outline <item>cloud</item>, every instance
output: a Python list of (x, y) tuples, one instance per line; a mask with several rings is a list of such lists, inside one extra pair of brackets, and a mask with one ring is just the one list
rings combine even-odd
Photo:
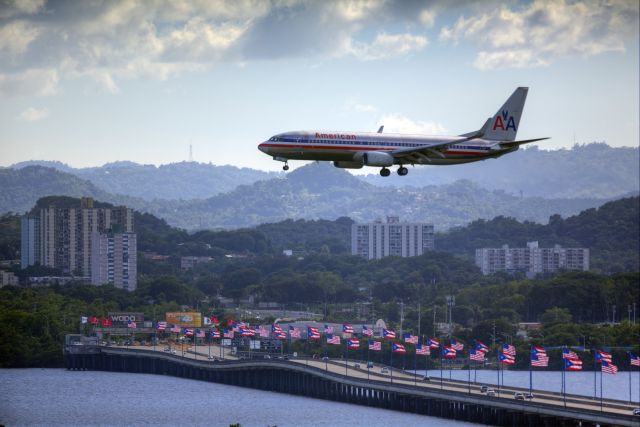
[(623, 52), (627, 41), (631, 40), (638, 35), (638, 2), (624, 0), (607, 3), (593, 1), (573, 2), (539, 0), (515, 10), (504, 5), (489, 13), (479, 14), (469, 18), (462, 16), (451, 26), (446, 26), (441, 29), (439, 36), (440, 41), (457, 44), (463, 41), (470, 41), (480, 48), (473, 65), (482, 70), (500, 68), (518, 68), (544, 66), (561, 57), (576, 55), (588, 57), (608, 52)]
[(378, 122), (378, 126), (384, 125), (384, 132), (389, 133), (415, 134), (430, 135), (438, 135), (445, 134), (446, 130), (441, 124), (434, 122), (414, 121), (399, 114), (390, 114), (382, 117)]
[(0, 8), (0, 19), (9, 18), (13, 16), (28, 14), (34, 14), (41, 10), (44, 6), (46, 0), (4, 0)]
[(16, 74), (0, 74), (0, 95), (9, 96), (33, 95), (42, 96), (48, 96), (58, 93), (58, 83), (59, 79), (57, 70), (53, 69), (30, 69), (22, 73)]
[(376, 112), (377, 108), (373, 105), (362, 103), (356, 98), (351, 97), (347, 99), (344, 104), (344, 110), (351, 111), (359, 113), (369, 113)]
[(391, 35), (384, 33), (377, 35), (373, 42), (369, 44), (354, 42), (350, 43), (350, 47), (348, 49), (352, 55), (362, 60), (373, 60), (388, 59), (401, 56), (405, 56), (423, 49), (428, 43), (427, 37), (421, 36), (416, 36), (409, 34), (401, 34)]
[(29, 122), (32, 122), (44, 119), (49, 116), (49, 112), (47, 108), (43, 108), (39, 109), (31, 107), (24, 111), (18, 116), (18, 120)]

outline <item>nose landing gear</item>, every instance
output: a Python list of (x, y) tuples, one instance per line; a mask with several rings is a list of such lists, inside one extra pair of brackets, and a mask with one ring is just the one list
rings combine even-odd
[(283, 165), (283, 169), (284, 171), (288, 171), (289, 169), (289, 167), (287, 163), (285, 161), (284, 167)]

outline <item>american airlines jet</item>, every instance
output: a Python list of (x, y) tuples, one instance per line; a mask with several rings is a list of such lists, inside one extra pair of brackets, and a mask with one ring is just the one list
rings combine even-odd
[(283, 170), (289, 170), (288, 160), (297, 160), (333, 161), (334, 167), (358, 169), (364, 166), (381, 167), (380, 175), (384, 177), (389, 176), (391, 171), (387, 168), (398, 164), (397, 174), (401, 176), (407, 175), (408, 171), (406, 165), (448, 165), (464, 163), (498, 157), (517, 150), (521, 144), (544, 140), (549, 138), (541, 138), (517, 141), (516, 136), (528, 90), (528, 87), (518, 87), (493, 117), (489, 118), (480, 130), (456, 136), (438, 136), (395, 134), (383, 134), (383, 126), (375, 133), (311, 131), (297, 131), (278, 134), (258, 146), (259, 150), (284, 163)]

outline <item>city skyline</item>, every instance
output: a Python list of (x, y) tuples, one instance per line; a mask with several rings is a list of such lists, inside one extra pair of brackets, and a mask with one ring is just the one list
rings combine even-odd
[[(638, 4), (630, 1), (603, 5), (593, 2), (480, 2), (453, 6), (445, 2), (219, 2), (201, 5), (189, 2), (152, 3), (120, 2), (78, 4), (37, 0), (0, 6), (0, 52), (6, 60), (0, 63), (0, 112), (2, 167), (25, 160), (57, 160), (75, 167), (97, 166), (122, 160), (158, 165), (188, 160), (191, 145), (197, 162), (279, 171), (280, 165), (260, 153), (255, 147), (276, 133), (300, 129), (375, 131), (382, 123), (389, 132), (437, 134), (458, 134), (476, 130), (516, 86), (531, 87), (518, 137), (549, 136), (553, 139), (537, 144), (543, 150), (571, 147), (575, 142), (605, 141), (612, 146), (638, 146)], [(292, 162), (294, 168), (306, 163)]]

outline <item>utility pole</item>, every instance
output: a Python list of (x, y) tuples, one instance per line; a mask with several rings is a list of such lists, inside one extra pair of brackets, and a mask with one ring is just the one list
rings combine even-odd
[(400, 337), (404, 336), (403, 335), (403, 327), (404, 313), (403, 309), (404, 307), (404, 303), (402, 300), (400, 303), (401, 310), (400, 317)]
[(421, 305), (422, 304), (418, 303), (418, 337), (422, 336), (421, 335), (420, 333), (421, 329)]
[(436, 315), (437, 309), (435, 305), (433, 307), (433, 337), (436, 337)]
[(493, 321), (493, 332), (492, 334), (493, 346), (495, 346), (496, 340), (496, 330), (495, 321)]

